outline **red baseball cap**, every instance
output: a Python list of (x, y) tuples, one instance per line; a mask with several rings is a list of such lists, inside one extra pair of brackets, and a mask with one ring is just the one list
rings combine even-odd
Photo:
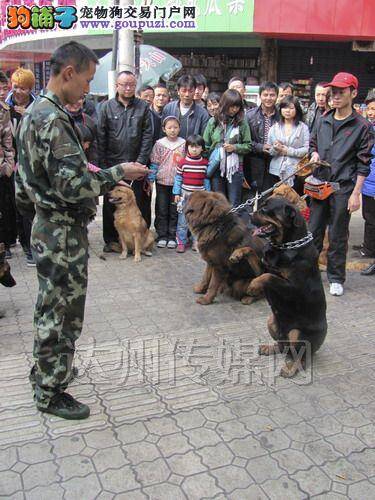
[(328, 87), (332, 86), (333, 87), (346, 88), (351, 86), (357, 89), (359, 85), (358, 80), (353, 74), (348, 73), (344, 72), (341, 72), (336, 74), (331, 82), (324, 84), (324, 87)]

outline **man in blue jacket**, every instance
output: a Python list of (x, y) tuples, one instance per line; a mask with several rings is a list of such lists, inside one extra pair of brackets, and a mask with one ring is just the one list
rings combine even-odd
[(314, 237), (314, 242), (319, 252), (322, 250), (324, 236), (327, 225), (329, 229), (329, 244), (327, 268), (327, 276), (330, 283), (330, 294), (336, 296), (341, 296), (344, 292), (343, 286), (345, 279), (346, 256), (349, 234), (349, 225), (351, 213), (359, 209), (361, 192), (364, 181), (370, 171), (371, 150), (373, 145), (372, 125), (354, 110), (352, 104), (354, 99), (357, 95), (358, 81), (354, 75), (342, 72), (335, 75), (332, 81), (327, 84), (331, 89), (333, 108), (321, 117), (311, 138), (310, 144), (311, 156), (312, 161), (324, 160), (331, 165), (329, 181), (338, 183), (341, 188), (324, 200), (311, 199), (310, 229)]
[(194, 96), (197, 84), (195, 78), (189, 75), (184, 75), (179, 78), (177, 85), (179, 99), (167, 104), (163, 110), (162, 121), (168, 116), (175, 116), (180, 122), (180, 136), (186, 140), (190, 135), (200, 135), (202, 136), (210, 117), (207, 111), (203, 106), (197, 105), (194, 101)]
[[(372, 153), (371, 170), (363, 185), (362, 192), (362, 213), (365, 221), (364, 240), (360, 253), (364, 256), (375, 257), (375, 144), (372, 149)], [(367, 107), (366, 109), (367, 117), (373, 127), (373, 131), (375, 131), (375, 89), (372, 89), (368, 94), (365, 101)], [(375, 261), (360, 273), (363, 275), (367, 276), (375, 274)]]

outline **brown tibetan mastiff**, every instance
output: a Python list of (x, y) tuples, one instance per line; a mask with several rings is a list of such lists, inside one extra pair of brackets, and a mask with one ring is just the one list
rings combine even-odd
[(262, 239), (251, 236), (251, 232), (237, 214), (230, 212), (231, 206), (223, 194), (213, 192), (199, 191), (190, 195), (185, 207), (185, 214), (190, 230), (197, 239), (198, 249), (200, 254), (207, 264), (202, 280), (194, 288), (194, 292), (203, 295), (197, 299), (198, 303), (204, 305), (211, 304), (218, 293), (227, 290), (233, 296), (245, 304), (250, 304), (256, 299), (263, 296), (262, 291), (257, 295), (249, 296), (248, 289), (252, 280), (263, 272), (261, 261), (262, 250), (264, 245)]

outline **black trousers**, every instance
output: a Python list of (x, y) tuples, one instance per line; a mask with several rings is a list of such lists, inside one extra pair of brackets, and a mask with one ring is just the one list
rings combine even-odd
[[(105, 243), (118, 242), (119, 240), (118, 234), (114, 226), (114, 216), (115, 206), (109, 202), (109, 194), (104, 195), (102, 216), (103, 216), (103, 239)], [(132, 188), (136, 198), (137, 205), (141, 212), (142, 216), (145, 220), (148, 227), (151, 225), (151, 196), (148, 195), (144, 189), (144, 180), (137, 181), (133, 181)]]
[(311, 199), (309, 228), (314, 237), (314, 243), (319, 253), (322, 250), (324, 237), (327, 225), (328, 227), (329, 247), (327, 255), (327, 276), (330, 283), (344, 283), (346, 275), (346, 257), (349, 235), (350, 214), (347, 207), (351, 193), (335, 193), (325, 200), (321, 200)]
[(364, 232), (364, 248), (365, 252), (375, 258), (375, 196), (362, 195), (362, 214), (365, 221)]
[(24, 216), (20, 214), (17, 209), (17, 223), (18, 235), (19, 241), (22, 247), (25, 252), (31, 252), (30, 245), (32, 225), (35, 213), (28, 216)]
[(16, 242), (17, 236), (16, 210), (15, 201), (15, 197), (14, 174), (10, 177), (4, 176), (0, 176), (0, 242), (4, 242), (7, 249), (10, 245)]
[(176, 240), (177, 218), (178, 217), (176, 204), (174, 202), (174, 196), (172, 192), (173, 187), (156, 183), (156, 194), (155, 217), (155, 228), (158, 235), (158, 239), (172, 240)]

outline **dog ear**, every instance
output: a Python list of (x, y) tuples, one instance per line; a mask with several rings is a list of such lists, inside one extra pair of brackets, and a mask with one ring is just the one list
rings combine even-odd
[(300, 213), (298, 209), (296, 207), (289, 205), (285, 205), (284, 210), (285, 215), (290, 219), (295, 227), (301, 227), (303, 223), (303, 220), (301, 216), (300, 218)]

